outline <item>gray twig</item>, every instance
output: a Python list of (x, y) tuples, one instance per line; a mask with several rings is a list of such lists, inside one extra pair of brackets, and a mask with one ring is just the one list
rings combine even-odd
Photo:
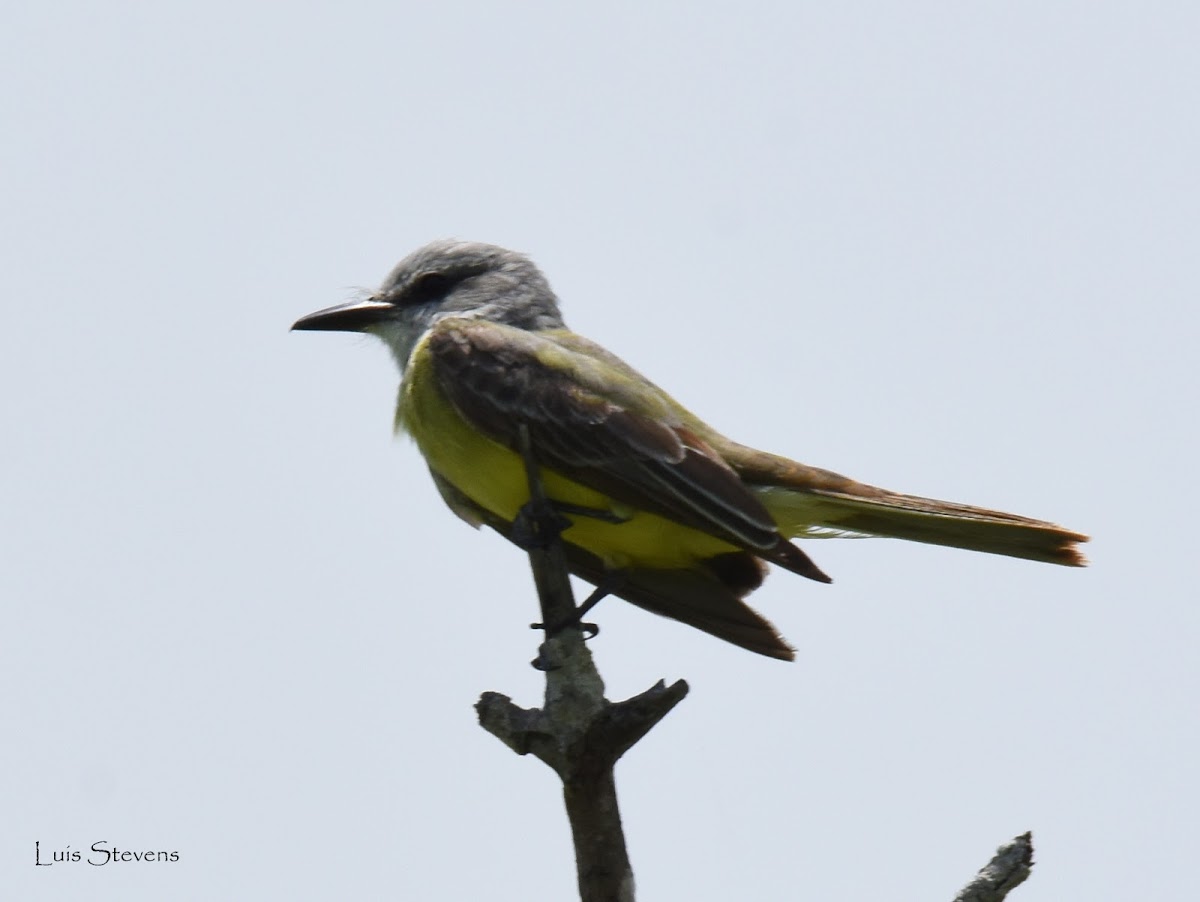
[(1000, 847), (993, 858), (955, 897), (954, 902), (1001, 902), (1010, 891), (1025, 881), (1030, 875), (1033, 862), (1033, 851), (1031, 833), (1026, 832)]

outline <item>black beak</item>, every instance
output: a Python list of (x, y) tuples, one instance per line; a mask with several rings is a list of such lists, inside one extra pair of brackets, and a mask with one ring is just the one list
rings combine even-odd
[(395, 309), (395, 304), (374, 299), (368, 299), (363, 301), (355, 301), (320, 310), (302, 317), (291, 326), (292, 331), (337, 331), (362, 332), (386, 320)]

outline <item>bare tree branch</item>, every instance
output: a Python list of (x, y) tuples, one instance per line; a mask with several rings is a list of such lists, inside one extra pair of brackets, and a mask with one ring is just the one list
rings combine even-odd
[(955, 898), (953, 902), (1002, 902), (1010, 891), (1025, 881), (1030, 875), (1033, 862), (1033, 851), (1031, 833), (1027, 832), (1000, 847), (993, 858)]

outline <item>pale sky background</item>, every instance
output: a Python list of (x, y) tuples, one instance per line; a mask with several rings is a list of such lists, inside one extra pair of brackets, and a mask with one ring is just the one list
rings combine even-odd
[[(549, 275), (573, 327), (612, 348), (732, 437), (888, 487), (1048, 518), (1094, 535), (1085, 571), (879, 540), (806, 545), (836, 584), (822, 587), (777, 570), (752, 600), (800, 650), (794, 665), (763, 659), (617, 601), (604, 602), (594, 650), (613, 699), (683, 676), (693, 693), (617, 770), (638, 889), (645, 900), (946, 900), (1012, 835), (1033, 829), (1039, 864), (1014, 901), (1188, 899), (1196, 895), (1198, 718), (1196, 380), (1200, 11), (1187, 2), (825, 3), (11, 3), (0, 15), (3, 422), (0, 690), (0, 896), (15, 900), (571, 899), (576, 888), (558, 781), (539, 761), (515, 756), (476, 725), (472, 704), (484, 689), (539, 704), (534, 597), (525, 557), (491, 533), (474, 533), (444, 509), (413, 446), (390, 436), (396, 373), (382, 345), (350, 335), (287, 334), (295, 318), (374, 286), (403, 254), (437, 236), (490, 241), (530, 252)], [(179, 852), (179, 863), (33, 866), (36, 841), (46, 853), (94, 844)]]

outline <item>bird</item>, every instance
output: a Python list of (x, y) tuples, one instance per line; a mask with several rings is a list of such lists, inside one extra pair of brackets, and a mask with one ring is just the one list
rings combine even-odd
[(881, 536), (1070, 566), (1087, 565), (1078, 547), (1088, 536), (1047, 522), (978, 507), (894, 492), (735, 442), (721, 434), (607, 349), (567, 328), (551, 285), (528, 255), (490, 244), (443, 238), (414, 251), (395, 266), (378, 290), (365, 297), (302, 316), (291, 328), (296, 331), (345, 331), (373, 334), (388, 346), (401, 374), (394, 428), (412, 437), (449, 509), (474, 527), (487, 526), (520, 545), (522, 513), (531, 497), (521, 449), (527, 448), (539, 467), (547, 499), (563, 518), (561, 538), (571, 573), (645, 610), (682, 622), (754, 653), (794, 661), (795, 651), (768, 620), (743, 600), (763, 583), (770, 563), (821, 584), (832, 581), (793, 540), (829, 536)]

